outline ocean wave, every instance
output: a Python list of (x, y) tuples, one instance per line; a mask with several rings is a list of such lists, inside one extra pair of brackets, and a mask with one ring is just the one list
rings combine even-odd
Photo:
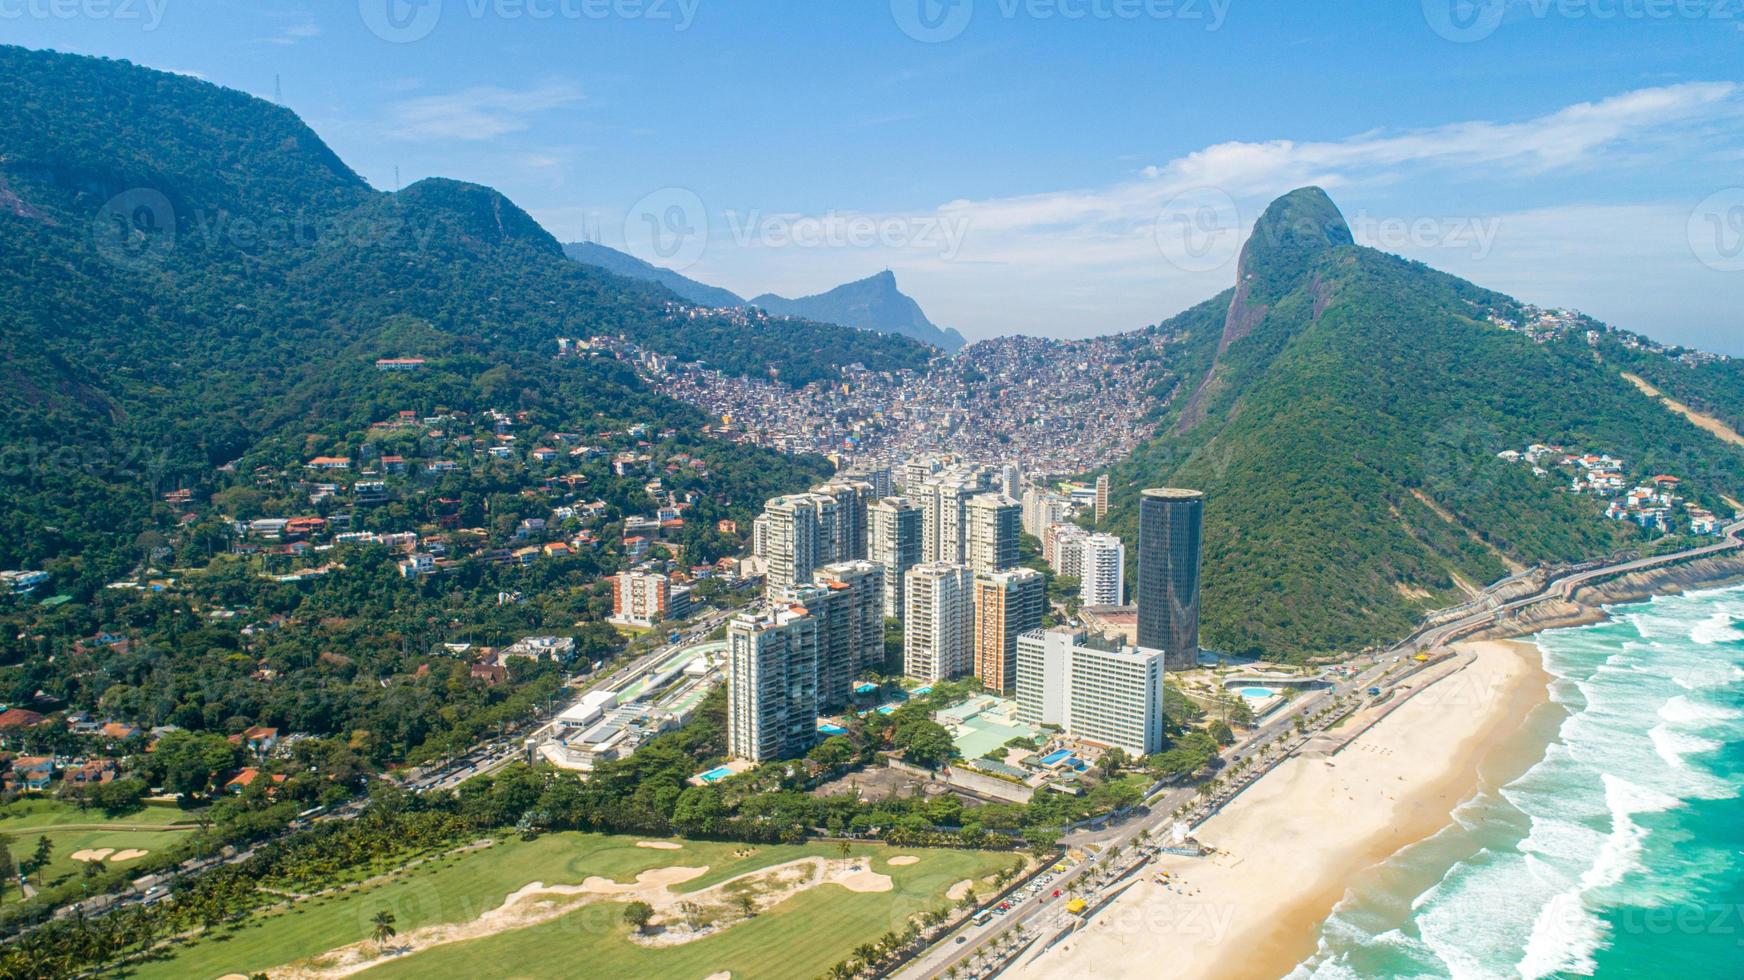
[(1617, 885), (1630, 873), (1645, 869), (1641, 859), (1646, 831), (1632, 819), (1636, 814), (1667, 809), (1680, 805), (1680, 800), (1605, 773), (1602, 777), (1611, 818), (1611, 830), (1597, 850), (1594, 859), (1573, 885), (1557, 894), (1543, 907), (1534, 924), (1518, 968), (1521, 975), (1531, 980), (1561, 972), (1589, 975), (1597, 968), (1593, 957), (1605, 940), (1608, 933), (1601, 917), (1589, 906), (1588, 897), (1596, 891)]
[(1688, 634), (1689, 639), (1698, 644), (1707, 646), (1744, 639), (1744, 632), (1736, 628), (1732, 614), (1726, 610), (1712, 614), (1691, 628)]
[(1735, 664), (1707, 662), (1670, 669), (1667, 674), (1673, 682), (1687, 691), (1700, 691), (1732, 686), (1744, 680), (1744, 669)]
[(1649, 729), (1648, 734), (1656, 753), (1669, 765), (1679, 770), (1691, 770), (1689, 756), (1717, 751), (1724, 746), (1724, 742), (1674, 730), (1663, 723)]
[(1686, 695), (1679, 695), (1666, 702), (1658, 712), (1660, 718), (1673, 725), (1702, 728), (1711, 727), (1723, 722), (1738, 720), (1744, 713), (1737, 710), (1696, 700)]
[(1411, 893), (1351, 896), (1327, 921), (1319, 951), (1294, 976), (1316, 980), (1429, 974), (1463, 979), (1588, 974), (1609, 969), (1607, 919), (1618, 907), (1678, 906), (1731, 886), (1744, 866), (1734, 843), (1711, 847), (1691, 835), (1718, 803), (1740, 795), (1744, 780), (1706, 756), (1744, 739), (1744, 703), (1733, 698), (1744, 679), (1744, 587), (1615, 608), (1612, 622), (1584, 629), (1551, 631), (1536, 638), (1551, 680), (1550, 699), (1568, 711), (1542, 758), (1516, 779), (1455, 808), (1443, 848), (1392, 858)]

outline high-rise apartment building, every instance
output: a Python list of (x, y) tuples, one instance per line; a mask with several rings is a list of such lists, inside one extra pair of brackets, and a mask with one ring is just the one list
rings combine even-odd
[(923, 511), (923, 561), (962, 564), (966, 561), (966, 524), (968, 515), (967, 506), (970, 499), (991, 489), (991, 471), (985, 467), (966, 465), (951, 468), (933, 476), (908, 494)]
[(1073, 509), (1069, 498), (1037, 486), (1032, 486), (1025, 490), (1022, 498), (1023, 512), (1023, 528), (1025, 532), (1038, 539), (1042, 538), (1046, 527), (1070, 522)]
[(825, 558), (829, 561), (844, 561), (861, 559), (866, 556), (867, 538), (866, 519), (867, 507), (874, 498), (873, 486), (869, 482), (853, 480), (839, 480), (812, 488), (812, 494), (831, 498), (834, 502), (834, 518), (829, 530)]
[(904, 674), (928, 681), (949, 680), (969, 672), (972, 667), (972, 632), (973, 628), (972, 575), (965, 566), (933, 562), (913, 566), (907, 573), (905, 584), (904, 648)]
[(923, 515), (921, 509), (905, 498), (888, 497), (868, 505), (868, 558), (883, 567), (883, 615), (888, 618), (902, 618), (904, 614), (904, 577), (908, 569), (922, 561)]
[(964, 560), (975, 574), (987, 574), (1011, 568), (1018, 563), (1021, 526), (1021, 506), (1009, 497), (996, 492), (986, 492), (970, 498), (965, 507), (965, 537)]
[(876, 465), (869, 463), (860, 463), (850, 466), (838, 475), (838, 479), (853, 482), (863, 482), (869, 484), (872, 489), (871, 499), (881, 499), (894, 494), (894, 481), (891, 468), (887, 465)]
[(1106, 534), (1095, 534), (1084, 537), (1081, 547), (1081, 603), (1086, 606), (1117, 606), (1124, 603), (1125, 548), (1123, 543), (1117, 536)]
[(950, 460), (946, 457), (936, 454), (921, 454), (906, 460), (902, 467), (900, 475), (902, 495), (912, 498), (922, 485), (950, 464)]
[(820, 537), (824, 530), (820, 525), (819, 500), (811, 494), (797, 494), (770, 499), (761, 518), (765, 521), (765, 558), (768, 564), (767, 589), (772, 594), (787, 590), (799, 583), (809, 581), (815, 568), (820, 564)]
[(1022, 634), (1041, 627), (1045, 603), (1045, 578), (1033, 569), (1019, 568), (976, 577), (974, 581), (974, 673), (986, 689), (1008, 696), (1015, 692), (1017, 681), (1017, 640)]
[(1199, 650), (1200, 582), (1204, 496), (1199, 491), (1169, 488), (1143, 490), (1140, 498), (1137, 576), (1138, 646), (1164, 652), (1169, 670), (1189, 669), (1197, 665)]
[[(821, 708), (832, 709), (848, 704), (853, 679), (863, 671), (881, 668), (884, 656), (883, 606), (884, 596), (884, 569), (878, 564), (864, 559), (827, 565), (817, 569), (813, 587), (831, 593), (825, 603), (829, 611), (820, 625), (819, 658), (819, 700)], [(810, 601), (801, 603), (811, 609)]]
[(768, 559), (768, 542), (769, 518), (765, 515), (760, 515), (752, 521), (751, 544), (752, 556), (759, 559)]
[(728, 751), (735, 758), (756, 762), (795, 757), (807, 751), (816, 740), (817, 709), (817, 620), (801, 607), (780, 607), (737, 615), (728, 625)]
[(1160, 751), (1163, 745), (1163, 693), (1164, 655), (1161, 651), (1119, 646), (1072, 629), (1034, 630), (1018, 638), (1017, 696), (1020, 719), (1030, 723), (1057, 725), (1069, 735), (1104, 746), (1121, 748), (1136, 757)]
[(1054, 524), (1045, 529), (1042, 537), (1043, 557), (1058, 575), (1082, 579), (1084, 572), (1084, 546), (1090, 533), (1075, 524)]
[(1098, 476), (1095, 486), (1094, 520), (1099, 524), (1104, 520), (1109, 510), (1111, 481), (1109, 475), (1105, 473)]
[(1021, 470), (1017, 463), (1007, 463), (1001, 468), (999, 486), (1001, 492), (1015, 500), (1021, 500), (1023, 495)]

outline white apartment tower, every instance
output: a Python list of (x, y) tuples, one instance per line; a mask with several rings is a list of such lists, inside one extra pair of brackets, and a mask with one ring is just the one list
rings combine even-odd
[(973, 577), (968, 568), (960, 565), (933, 562), (920, 564), (908, 570), (905, 583), (904, 650), (904, 674), (927, 681), (949, 680), (969, 672), (972, 666), (973, 620), (972, 591)]
[(764, 556), (768, 564), (767, 589), (771, 595), (790, 589), (798, 583), (809, 581), (820, 560), (820, 517), (817, 499), (808, 493), (774, 498), (768, 501), (762, 518), (766, 525)]
[(1010, 497), (997, 493), (983, 493), (969, 499), (966, 505), (965, 560), (975, 574), (991, 574), (1013, 567), (1018, 563), (1021, 526), (1021, 506)]
[(808, 750), (816, 738), (817, 702), (817, 620), (802, 608), (780, 608), (737, 615), (728, 626), (728, 747), (731, 757), (756, 762), (794, 757)]
[(1124, 584), (1125, 548), (1119, 537), (1107, 534), (1095, 534), (1084, 537), (1081, 547), (1081, 599), (1084, 606), (1117, 606), (1123, 604), (1125, 595)]
[(966, 526), (968, 515), (967, 505), (970, 499), (991, 489), (991, 471), (984, 467), (970, 465), (954, 467), (938, 474), (908, 494), (923, 510), (923, 526), (922, 551), (923, 561), (962, 564), (966, 561)]
[(923, 512), (905, 497), (887, 497), (868, 506), (868, 558), (883, 567), (883, 615), (887, 618), (902, 618), (904, 614), (904, 577), (908, 569), (922, 561)]
[(1058, 725), (1069, 735), (1140, 756), (1160, 751), (1163, 745), (1163, 694), (1164, 652), (1128, 646), (1120, 647), (1074, 630), (1058, 629), (1031, 631), (1018, 639), (1017, 695), (1020, 718), (1034, 724)]

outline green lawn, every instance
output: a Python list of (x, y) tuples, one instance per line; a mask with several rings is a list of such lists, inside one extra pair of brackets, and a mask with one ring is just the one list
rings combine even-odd
[[(1013, 859), (1011, 855), (939, 850), (896, 851), (868, 845), (855, 853), (874, 856), (874, 869), (892, 875), (896, 888), (889, 893), (853, 893), (833, 885), (813, 889), (705, 940), (655, 951), (632, 945), (621, 922), (621, 904), (591, 904), (552, 922), (470, 942), (432, 948), (375, 970), (369, 974), (520, 976), (702, 976), (729, 968), (739, 977), (812, 977), (862, 943), (900, 926), (908, 914), (944, 902), (945, 891), (962, 878), (988, 875)], [(595, 874), (627, 882), (648, 868), (708, 865), (709, 873), (678, 888), (692, 892), (749, 871), (807, 856), (839, 857), (835, 845), (790, 846), (689, 842), (679, 851), (635, 847), (635, 838), (561, 832), (529, 842), (514, 840), (420, 866), (372, 887), (295, 903), (289, 910), (256, 917), (232, 933), (180, 949), (172, 958), (145, 964), (132, 973), (140, 978), (203, 978), (268, 969), (365, 939), (377, 911), (392, 911), (401, 934), (435, 923), (467, 921), (501, 905), (507, 895), (529, 883), (576, 884)], [(910, 852), (922, 858), (916, 865), (889, 868), (884, 857)]]
[[(192, 824), (195, 815), (173, 806), (147, 806), (131, 814), (110, 818), (98, 809), (81, 810), (74, 805), (46, 799), (26, 799), (0, 809), (0, 837), (4, 837), (15, 862), (27, 862), (39, 837), (47, 836), (55, 847), (45, 874), (50, 884), (81, 872), (85, 864), (70, 857), (81, 850), (108, 848), (116, 852), (129, 849), (157, 851), (177, 844), (191, 830), (167, 828), (174, 824)], [(6, 901), (21, 900), (21, 893), (9, 884), (3, 896)], [(127, 863), (110, 863), (111, 867), (127, 867)], [(33, 873), (30, 880), (36, 884), (37, 876)]]

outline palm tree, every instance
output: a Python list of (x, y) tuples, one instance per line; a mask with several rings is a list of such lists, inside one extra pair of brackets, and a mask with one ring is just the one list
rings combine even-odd
[(396, 918), (393, 913), (384, 909), (377, 912), (371, 920), (372, 925), (371, 936), (377, 943), (384, 943), (397, 935)]

